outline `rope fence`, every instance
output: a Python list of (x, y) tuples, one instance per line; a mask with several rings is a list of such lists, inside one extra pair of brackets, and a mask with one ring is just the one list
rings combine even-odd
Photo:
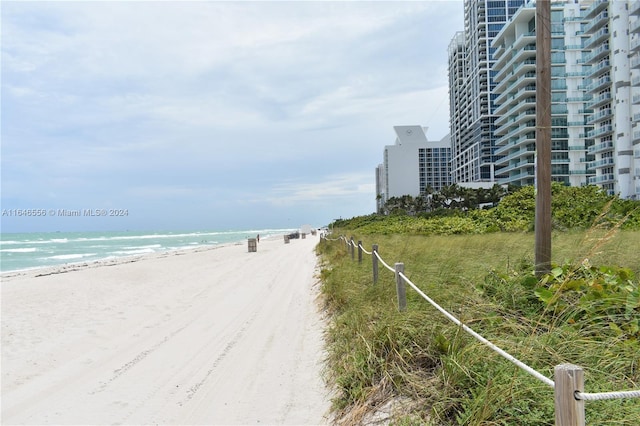
[(375, 254), (377, 258), (383, 265), (384, 266), (392, 272), (395, 272), (395, 269), (391, 267), (387, 264), (384, 261), (376, 251)]
[(399, 310), (403, 312), (406, 308), (406, 301), (405, 284), (407, 284), (438, 311), (469, 334), (489, 348), (540, 381), (554, 389), (556, 415), (555, 416), (556, 426), (585, 426), (585, 420), (584, 402), (589, 401), (634, 398), (640, 398), (640, 390), (597, 393), (584, 393), (584, 373), (581, 367), (571, 364), (562, 364), (554, 367), (554, 380), (547, 377), (503, 350), (476, 332), (435, 302), (404, 274), (404, 263), (395, 263), (395, 267), (392, 267), (384, 261), (378, 252), (378, 246), (374, 244), (371, 253), (364, 249), (361, 241), (354, 242), (353, 237), (349, 239), (343, 236), (335, 239), (328, 239), (326, 235), (321, 238), (328, 241), (337, 241), (341, 240), (345, 242), (352, 258), (355, 258), (355, 249), (358, 248), (358, 262), (362, 263), (362, 252), (372, 256), (373, 272), (373, 282), (377, 284), (378, 276), (378, 262), (395, 274)]

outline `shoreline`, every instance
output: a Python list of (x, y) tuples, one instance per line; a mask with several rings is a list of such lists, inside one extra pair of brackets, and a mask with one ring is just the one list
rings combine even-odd
[(0, 272), (0, 282), (12, 278), (19, 276), (29, 276), (38, 277), (65, 273), (87, 269), (97, 268), (105, 266), (112, 266), (121, 264), (132, 263), (149, 259), (161, 258), (173, 255), (185, 254), (218, 249), (225, 247), (244, 244), (241, 242), (229, 242), (215, 245), (202, 246), (190, 248), (186, 247), (181, 249), (177, 249), (161, 251), (151, 253), (137, 254), (116, 257), (112, 256), (90, 261), (70, 262), (57, 265), (42, 266), (3, 272)]
[[(64, 273), (91, 268), (96, 268), (104, 266), (112, 266), (120, 264), (138, 262), (146, 259), (161, 258), (173, 255), (177, 255), (195, 252), (215, 250), (229, 246), (247, 244), (247, 239), (252, 237), (244, 237), (244, 240), (229, 242), (210, 244), (205, 244), (194, 247), (190, 247), (186, 246), (182, 248), (165, 250), (155, 252), (117, 256), (110, 256), (89, 261), (70, 262), (53, 265), (41, 266), (5, 271), (0, 271), (0, 283), (5, 280), (19, 276), (32, 275), (35, 277)], [(261, 240), (268, 241), (280, 237), (285, 234), (279, 235), (271, 234), (261, 238)]]
[(10, 277), (19, 274), (42, 270), (66, 270), (102, 263), (166, 253), (215, 248), (232, 244), (243, 243), (259, 234), (266, 240), (286, 234), (286, 229), (273, 228), (273, 229), (226, 231), (158, 231), (146, 233), (142, 232), (134, 233), (127, 231), (50, 233), (3, 233), (0, 242), (0, 278)]

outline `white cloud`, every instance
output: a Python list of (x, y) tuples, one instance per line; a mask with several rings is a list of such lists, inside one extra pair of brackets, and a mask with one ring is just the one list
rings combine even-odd
[[(3, 203), (19, 204), (40, 194), (54, 194), (58, 198), (91, 197), (96, 190), (107, 199), (141, 199), (144, 194), (157, 201), (163, 196), (189, 200), (193, 206), (207, 197), (263, 201), (266, 207), (353, 201), (353, 212), (373, 199), (373, 169), (381, 160), (383, 146), (394, 142), (393, 125), (422, 124), (430, 127), (429, 139), (441, 139), (448, 130), (448, 101), (445, 50), (456, 29), (462, 27), (462, 2), (361, 2), (357, 1), (305, 2), (124, 2), (115, 1), (55, 2), (4, 2), (2, 14), (2, 139)], [(339, 210), (331, 210), (331, 216), (340, 216)]]
[(317, 201), (338, 200), (350, 197), (365, 195), (375, 196), (375, 185), (371, 183), (371, 175), (367, 174), (354, 174), (331, 175), (324, 177), (319, 181), (309, 182), (300, 182), (296, 181), (280, 183), (272, 187), (264, 200), (259, 198), (256, 201), (262, 202), (266, 200), (269, 203), (277, 205), (289, 205), (302, 202)]

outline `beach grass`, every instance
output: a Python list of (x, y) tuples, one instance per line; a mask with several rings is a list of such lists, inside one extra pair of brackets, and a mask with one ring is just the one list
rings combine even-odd
[[(332, 320), (327, 333), (329, 375), (339, 390), (333, 406), (346, 423), (357, 424), (385, 404), (397, 402), (397, 412), (391, 416), (393, 424), (475, 425), (486, 424), (540, 425), (554, 423), (553, 389), (492, 352), (443, 316), (411, 289), (407, 289), (407, 311), (398, 313), (394, 274), (380, 265), (380, 280), (373, 286), (370, 255), (360, 264), (351, 258), (343, 241), (324, 241), (317, 247), (322, 259), (323, 296)], [(587, 392), (640, 389), (640, 347), (637, 338), (613, 332), (603, 319), (582, 324), (567, 323), (566, 316), (552, 316), (532, 292), (518, 282), (527, 282), (534, 256), (534, 235), (530, 233), (491, 233), (480, 235), (423, 236), (370, 234), (352, 237), (370, 251), (373, 244), (378, 244), (380, 256), (389, 264), (404, 262), (406, 276), (437, 303), (482, 335), (551, 379), (554, 365), (572, 363), (584, 367)], [(640, 272), (640, 231), (594, 228), (584, 231), (553, 232), (552, 261), (554, 265), (591, 265), (607, 265), (626, 268), (634, 274), (632, 283), (637, 289)], [(640, 399), (586, 402), (587, 424), (612, 425), (640, 425)], [(350, 238), (350, 230), (334, 230), (333, 236), (343, 233)]]

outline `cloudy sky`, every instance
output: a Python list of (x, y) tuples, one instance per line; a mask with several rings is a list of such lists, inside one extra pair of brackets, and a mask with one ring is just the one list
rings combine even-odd
[[(214, 230), (263, 227), (296, 227), (304, 223), (322, 226), (337, 218), (368, 214), (375, 210), (374, 168), (382, 161), (383, 146), (394, 143), (393, 125), (425, 125), (428, 139), (439, 140), (448, 133), (447, 46), (457, 30), (463, 29), (463, 0), (398, 2), (326, 1), (193, 2), (169, 1), (1, 2), (2, 93), (1, 124), (2, 232), (90, 230)], [(59, 210), (127, 210), (124, 217), (54, 217)], [(46, 217), (15, 217), (23, 209), (44, 209)]]

